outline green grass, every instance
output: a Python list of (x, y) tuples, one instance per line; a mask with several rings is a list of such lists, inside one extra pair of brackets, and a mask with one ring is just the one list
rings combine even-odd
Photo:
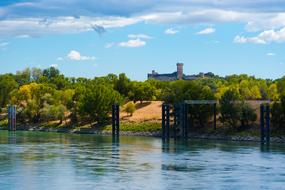
[(8, 124), (8, 119), (2, 119), (4, 120), (0, 120), (0, 128), (7, 128)]
[[(144, 122), (142, 123), (121, 123), (120, 127), (120, 131), (138, 132), (156, 132), (161, 130), (161, 125), (160, 123)], [(106, 131), (110, 131), (112, 130), (112, 126), (110, 125), (108, 125), (101, 128), (99, 129)]]

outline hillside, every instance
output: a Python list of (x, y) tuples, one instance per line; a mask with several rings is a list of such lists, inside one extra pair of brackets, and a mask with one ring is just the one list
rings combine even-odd
[(150, 121), (155, 122), (161, 120), (161, 110), (162, 102), (160, 101), (153, 101), (149, 102), (143, 102), (142, 104), (138, 102), (134, 105), (136, 105), (136, 110), (133, 115), (134, 116), (128, 116), (126, 112), (123, 111), (124, 107), (124, 105), (122, 109), (121, 107), (121, 112), (120, 114), (122, 121), (129, 122), (139, 122)]

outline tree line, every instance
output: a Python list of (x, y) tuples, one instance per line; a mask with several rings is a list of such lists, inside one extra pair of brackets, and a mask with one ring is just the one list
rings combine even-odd
[[(269, 100), (273, 101), (272, 110), (273, 123), (280, 128), (284, 128), (285, 118), (285, 77), (276, 80), (255, 78), (256, 77), (245, 75), (232, 75), (224, 77), (201, 78), (196, 80), (186, 81), (181, 80), (168, 82), (164, 81), (151, 80), (141, 81), (132, 81), (123, 73), (118, 75), (112, 74), (102, 77), (96, 77), (92, 79), (83, 78), (65, 77), (56, 67), (52, 67), (42, 70), (38, 68), (28, 68), (15, 74), (4, 74), (0, 75), (0, 103), (1, 111), (5, 112), (8, 104), (13, 104), (17, 105), (18, 115), (18, 120), (23, 123), (33, 123), (46, 122), (56, 120), (74, 123), (86, 122), (95, 123), (103, 123), (108, 119), (113, 103), (123, 104), (129, 101), (138, 102), (158, 100), (173, 104), (178, 103), (186, 99), (197, 100), (216, 100), (220, 101), (220, 106), (221, 120), (233, 126), (245, 126), (256, 120), (256, 116), (251, 109), (245, 102), (245, 100)], [(197, 108), (192, 110), (193, 120), (202, 125), (213, 116), (209, 106), (202, 105)]]

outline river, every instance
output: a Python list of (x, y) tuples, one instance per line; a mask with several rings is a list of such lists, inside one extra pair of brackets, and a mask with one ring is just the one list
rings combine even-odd
[(164, 143), (159, 138), (143, 137), (120, 137), (119, 142), (112, 142), (112, 138), (92, 135), (83, 135), (37, 132), (14, 132), (0, 131), (0, 189), (31, 190), (51, 190), (64, 189), (68, 190), (79, 189), (85, 190), (92, 189), (126, 189), (130, 190), (137, 189), (242, 189), (285, 189), (285, 144), (274, 144), (261, 146), (260, 143), (246, 143), (218, 141), (195, 140)]

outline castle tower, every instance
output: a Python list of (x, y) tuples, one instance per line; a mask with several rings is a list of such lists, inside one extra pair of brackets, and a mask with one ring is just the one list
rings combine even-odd
[(179, 80), (183, 79), (183, 63), (177, 63), (177, 79)]

